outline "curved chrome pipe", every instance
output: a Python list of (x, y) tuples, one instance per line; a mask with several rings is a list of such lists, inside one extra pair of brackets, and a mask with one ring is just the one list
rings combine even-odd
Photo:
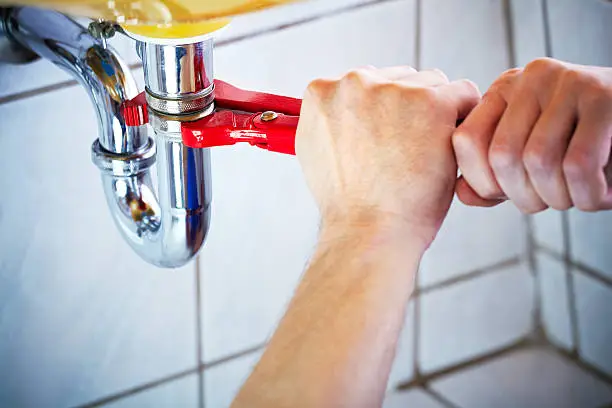
[[(34, 8), (13, 8), (4, 13), (3, 24), (7, 35), (21, 45), (74, 75), (88, 91), (97, 114), (99, 129), (99, 138), (92, 147), (92, 158), (102, 172), (103, 188), (114, 220), (125, 239), (143, 259), (158, 266), (171, 268), (183, 266), (196, 255), (203, 244), (209, 226), (211, 194), (210, 183), (210, 156), (208, 151), (187, 148), (181, 142), (179, 133), (166, 123), (166, 129), (155, 129), (155, 141), (149, 138), (146, 127), (127, 127), (120, 109), (124, 102), (137, 96), (139, 92), (128, 67), (112, 48), (106, 47), (83, 27), (64, 15), (57, 12)], [(156, 161), (158, 194), (156, 197), (151, 171)]]

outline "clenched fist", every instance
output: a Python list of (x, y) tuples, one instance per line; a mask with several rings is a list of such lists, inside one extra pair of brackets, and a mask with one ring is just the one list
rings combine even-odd
[(336, 225), (374, 225), (392, 228), (405, 228), (419, 238), (424, 249), (431, 243), (446, 215), (454, 194), (457, 171), (451, 140), (457, 121), (465, 117), (481, 99), (477, 86), (467, 80), (451, 82), (438, 70), (418, 72), (410, 67), (395, 67), (382, 69), (368, 68), (351, 71), (338, 80), (315, 80), (306, 90), (296, 141), (296, 150), (307, 181), (321, 210), (323, 229)]
[(524, 213), (535, 213), (550, 207), (559, 210), (566, 210), (573, 206), (586, 211), (612, 209), (612, 192), (610, 185), (612, 170), (610, 159), (612, 132), (612, 68), (589, 67), (570, 64), (550, 59), (539, 59), (529, 64), (523, 69), (514, 69), (503, 74), (484, 96), (482, 101), (454, 134), (453, 143), (462, 176), (457, 185), (458, 197), (468, 205), (491, 206), (510, 198)]

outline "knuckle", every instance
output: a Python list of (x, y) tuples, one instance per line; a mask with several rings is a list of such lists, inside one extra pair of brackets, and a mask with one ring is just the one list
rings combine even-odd
[(563, 202), (559, 201), (557, 201), (549, 203), (550, 208), (551, 208), (557, 211), (565, 211), (569, 210), (572, 206), (572, 204), (568, 202), (564, 201)]
[(473, 136), (471, 132), (467, 131), (463, 128), (459, 128), (461, 129), (453, 133), (452, 138), (452, 143), (456, 150), (458, 154), (463, 155), (471, 155), (472, 151), (473, 153), (477, 147), (477, 143), (475, 139), (474, 141), (475, 136)]
[(514, 77), (519, 74), (523, 72), (523, 68), (519, 68), (515, 67), (517, 68), (511, 68), (506, 70), (501, 74), (500, 79), (509, 79)]
[(504, 173), (509, 169), (516, 166), (520, 161), (520, 155), (512, 149), (509, 149), (506, 145), (496, 144), (491, 147), (489, 154), (489, 159), (491, 166), (496, 173)]
[(473, 81), (468, 79), (463, 79), (459, 81), (459, 82), (463, 84), (474, 93), (479, 95), (481, 94), (480, 89), (477, 84)]
[(488, 200), (496, 200), (500, 199), (503, 195), (503, 193), (495, 184), (491, 183), (484, 183), (479, 185), (474, 185), (474, 191), (481, 197)]
[(560, 61), (550, 58), (545, 57), (543, 58), (539, 58), (532, 61), (525, 66), (525, 73), (530, 76), (534, 76), (539, 77), (544, 75), (548, 75), (553, 72), (564, 68), (564, 65)]
[(325, 97), (331, 93), (334, 89), (336, 85), (336, 81), (328, 79), (317, 79), (310, 82), (306, 90), (307, 95), (308, 95), (320, 98)]
[(505, 71), (499, 76), (487, 91), (486, 94), (491, 94), (495, 93), (503, 95), (506, 95), (511, 88), (515, 82), (516, 78), (524, 71), (520, 68), (513, 68)]
[(585, 212), (595, 212), (599, 210), (599, 206), (595, 203), (589, 200), (584, 200), (586, 201), (580, 201), (575, 204), (575, 207), (579, 210)]
[(539, 203), (535, 203), (531, 204), (527, 204), (520, 207), (519, 208), (523, 213), (529, 215), (533, 215), (541, 212), (544, 211), (549, 208), (548, 205)]
[(591, 160), (589, 156), (585, 153), (575, 149), (567, 155), (563, 162), (563, 169), (564, 173), (568, 179), (573, 180), (582, 180), (587, 172), (591, 164)]
[(421, 104), (426, 106), (431, 109), (438, 108), (439, 102), (439, 97), (437, 92), (435, 88), (427, 87), (412, 87), (407, 89), (407, 93), (409, 96), (409, 98)]
[(612, 87), (605, 85), (600, 79), (593, 77), (587, 77), (589, 78), (584, 78), (583, 83), (584, 88), (581, 96), (583, 104), (590, 108), (599, 108), (597, 109), (605, 108), (612, 109)]
[(449, 82), (449, 79), (447, 75), (441, 70), (437, 68), (430, 70), (441, 78), (447, 83)]
[(357, 83), (364, 84), (366, 81), (366, 74), (367, 70), (365, 69), (354, 69), (349, 71), (344, 75), (342, 79), (346, 82), (353, 83)]
[(553, 156), (549, 154), (541, 149), (533, 148), (527, 148), (523, 154), (523, 161), (528, 172), (530, 173), (537, 174), (550, 173), (554, 169), (556, 164)]
[(586, 79), (584, 73), (578, 70), (574, 69), (566, 69), (561, 76), (560, 79), (561, 88), (564, 92), (568, 92), (574, 90), (578, 86), (585, 83)]

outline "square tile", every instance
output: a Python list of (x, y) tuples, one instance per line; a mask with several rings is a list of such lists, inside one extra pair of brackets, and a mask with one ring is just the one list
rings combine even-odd
[(172, 381), (138, 393), (109, 404), (105, 404), (104, 407), (111, 408), (140, 408), (144, 407), (167, 408), (199, 408), (198, 386), (199, 378), (197, 374), (193, 374), (183, 378)]
[[(213, 221), (207, 245), (202, 252), (201, 261), (204, 322), (203, 326), (204, 358), (209, 361), (249, 348), (264, 341), (272, 332), (286, 306), (315, 246), (318, 229), (319, 215), (295, 158), (258, 150), (248, 146), (213, 150), (213, 182), (214, 188)], [(310, 81), (318, 77), (338, 75), (351, 68), (368, 64), (383, 66), (412, 63), (414, 53), (413, 42), (405, 40), (414, 36), (414, 1), (393, 1), (317, 21), (223, 47), (216, 53), (216, 71), (219, 77), (243, 87), (300, 96)], [(249, 64), (236, 64), (237, 58)], [(292, 69), (286, 69), (290, 61)]]
[(520, 265), (493, 272), (483, 276), (428, 293), (424, 294), (421, 303), (420, 362), (422, 370), (427, 373), (465, 361), (511, 344), (524, 336), (532, 329), (533, 287), (533, 278), (524, 265)]
[(552, 250), (563, 257), (565, 250), (563, 226), (563, 213), (555, 210), (548, 210), (532, 216), (534, 237), (537, 244)]
[(470, 208), (455, 200), (443, 225), (436, 239), (423, 258), (420, 269), (419, 280), (421, 287), (433, 285), (475, 270), (485, 269), (504, 261), (522, 256), (526, 253), (526, 235), (523, 217), (516, 208), (509, 203), (493, 208)]
[(612, 280), (612, 251), (609, 250), (610, 231), (612, 230), (612, 212), (585, 213), (576, 210), (572, 210), (569, 215), (570, 242), (571, 254), (572, 259), (589, 267), (595, 269)]
[(421, 62), (422, 68), (438, 68), (446, 72), (451, 79), (468, 78), (475, 81), (483, 91), (504, 71), (509, 68), (509, 60), (510, 52), (505, 27), (505, 17), (503, 11), (503, 0), (469, 1), (445, 0), (424, 0), (422, 4)]
[(487, 363), (464, 370), (434, 382), (432, 387), (458, 406), (474, 408), (517, 408), (594, 408), (609, 405), (612, 401), (612, 388), (552, 351), (544, 349), (531, 349), (514, 352)]
[(542, 4), (542, 0), (510, 0), (513, 23), (513, 29), (516, 64), (519, 66), (524, 66), (531, 61), (540, 57), (546, 56), (546, 37)]
[(388, 394), (385, 399), (383, 406), (383, 408), (405, 408), (409, 407), (422, 408), (443, 408), (445, 407), (432, 397), (424, 390), (419, 388), (415, 388), (410, 390), (396, 393)]
[[(73, 81), (75, 77), (46, 60), (38, 60), (38, 61), (23, 65), (13, 65), (0, 63), (0, 98), (23, 92), (30, 91), (68, 81)], [(135, 51), (135, 45), (134, 41), (122, 35), (118, 35), (109, 41), (109, 44), (118, 51), (119, 55), (129, 64), (140, 62)], [(79, 19), (79, 23), (85, 27), (88, 23), (88, 19)]]
[(578, 320), (580, 347), (580, 354), (583, 359), (605, 371), (612, 377), (612, 287), (604, 284), (580, 273), (576, 272), (574, 276), (575, 281), (576, 301)]
[(612, 38), (612, 3), (600, 0), (556, 0), (548, 2), (553, 57), (575, 63), (593, 65), (612, 66), (612, 50), (607, 41), (602, 39)]
[[(120, 236), (109, 213), (101, 186), (99, 170), (90, 162), (90, 147), (97, 134), (97, 123), (88, 98), (82, 89), (76, 87), (1, 106), (2, 130), (0, 137), (0, 150), (7, 153), (0, 163), (0, 170), (6, 177), (0, 178), (1, 199), (0, 242), (4, 246), (0, 258), (0, 374), (0, 401), (7, 406), (75, 406), (195, 367), (197, 363), (195, 282), (194, 263), (174, 271), (159, 270), (141, 261)], [(31, 384), (36, 384), (36, 392), (32, 392)]]
[(415, 328), (415, 314), (414, 301), (410, 301), (407, 308), (404, 326), (399, 338), (394, 361), (390, 374), (387, 389), (392, 390), (398, 386), (411, 380), (414, 375), (414, 350)]
[(205, 370), (203, 375), (205, 408), (224, 408), (229, 407), (244, 383), (261, 357), (262, 352), (256, 352)]
[[(217, 41), (221, 43), (248, 37), (252, 34), (316, 17), (332, 14), (348, 7), (356, 6), (367, 1), (365, 0), (317, 0), (306, 2), (300, 2), (234, 18), (230, 26), (218, 33)], [(73, 80), (71, 76), (47, 61), (40, 61), (22, 66), (0, 64), (0, 97), (33, 90), (61, 82)], [(129, 64), (139, 63), (140, 61), (135, 51), (135, 42), (124, 35), (117, 35), (109, 42)], [(90, 20), (79, 17), (78, 22), (85, 27)]]
[(218, 41), (223, 42), (235, 40), (268, 30), (281, 26), (287, 26), (315, 18), (332, 15), (337, 13), (344, 9), (370, 2), (367, 0), (312, 0), (308, 1), (302, 1), (273, 8), (263, 10), (263, 11), (235, 17), (227, 28), (219, 32)]
[(547, 335), (552, 342), (567, 349), (571, 349), (574, 347), (572, 333), (568, 286), (568, 278), (564, 264), (548, 255), (539, 252), (536, 257), (538, 278), (540, 283), (542, 315), (543, 322)]

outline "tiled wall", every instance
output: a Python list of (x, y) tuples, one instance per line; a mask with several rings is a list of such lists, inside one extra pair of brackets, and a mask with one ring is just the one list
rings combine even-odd
[[(86, 95), (69, 76), (42, 60), (24, 67), (0, 66), (0, 150), (6, 154), (0, 162), (0, 356), (0, 407), (57, 407), (96, 404), (119, 407), (226, 407), (247, 375), (285, 307), (315, 244), (318, 216), (295, 159), (244, 147), (213, 150), (214, 208), (209, 240), (198, 262), (176, 271), (157, 270), (138, 259), (117, 234), (106, 208), (96, 168), (89, 162), (89, 148), (96, 135), (95, 118)], [(598, 406), (612, 401), (612, 326), (609, 322), (612, 311), (612, 261), (606, 247), (607, 231), (612, 232), (612, 215), (546, 212), (529, 222), (509, 204), (493, 209), (469, 209), (455, 202), (438, 239), (423, 261), (417, 293), (410, 305), (392, 373), (386, 407), (493, 407)], [(370, 64), (378, 66), (408, 64), (423, 68), (441, 67), (453, 78), (470, 77), (484, 90), (505, 68), (548, 54), (573, 61), (612, 65), (612, 6), (597, 0), (426, 0), (318, 0), (239, 18), (220, 36), (215, 56), (216, 76), (240, 86), (299, 96), (312, 78), (338, 75), (349, 68)], [(130, 41), (112, 40), (141, 76)], [(537, 335), (541, 320), (545, 335), (557, 348), (543, 348)]]

